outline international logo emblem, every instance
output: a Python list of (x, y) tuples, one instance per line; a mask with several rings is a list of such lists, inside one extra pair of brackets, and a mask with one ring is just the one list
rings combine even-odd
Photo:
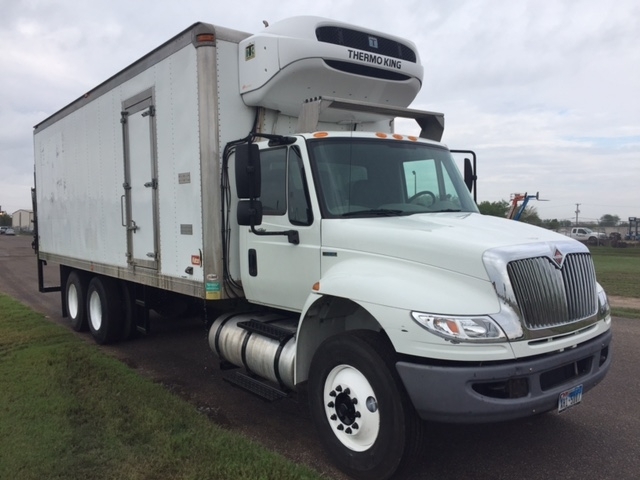
[(563, 253), (557, 248), (556, 248), (552, 258), (553, 261), (557, 267), (557, 268), (561, 269), (565, 257)]

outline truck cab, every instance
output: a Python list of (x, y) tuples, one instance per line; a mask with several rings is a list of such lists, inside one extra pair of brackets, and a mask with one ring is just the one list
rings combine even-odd
[[(358, 402), (385, 403), (380, 390), (394, 384), (395, 400), (385, 400), (404, 415), (414, 413), (423, 420), (469, 423), (509, 420), (554, 409), (561, 411), (575, 404), (605, 376), (610, 364), (611, 319), (606, 295), (595, 279), (595, 271), (587, 247), (559, 234), (525, 224), (480, 215), (468, 187), (473, 183), (458, 173), (448, 148), (437, 141), (397, 134), (322, 131), (289, 137), (283, 142), (259, 142), (255, 147), (261, 192), (238, 205), (240, 273), (246, 298), (252, 303), (295, 313), (290, 336), (283, 348), (291, 352), (286, 366), (277, 358), (265, 375), (287, 387), (308, 385), (314, 418), (325, 444), (340, 459), (354, 451), (371, 452), (390, 445), (381, 439), (389, 433), (376, 406), (364, 411)], [(213, 324), (209, 341), (222, 358), (242, 358), (238, 343), (234, 354), (221, 348), (218, 339), (238, 334), (244, 327), (224, 319)], [(389, 377), (384, 379), (362, 360), (367, 357)], [(410, 442), (402, 435), (389, 442)], [(236, 159), (236, 165), (246, 166), (247, 161)]]

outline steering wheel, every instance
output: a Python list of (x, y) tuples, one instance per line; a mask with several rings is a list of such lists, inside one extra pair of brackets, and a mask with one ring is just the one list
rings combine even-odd
[[(408, 199), (408, 203), (410, 203), (429, 207), (436, 203), (436, 196), (431, 191), (425, 190), (416, 193)], [(430, 197), (431, 201), (427, 203), (426, 197)]]

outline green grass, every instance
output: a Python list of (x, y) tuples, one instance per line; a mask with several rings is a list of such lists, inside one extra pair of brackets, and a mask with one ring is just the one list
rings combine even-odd
[(6, 296), (0, 294), (0, 440), (0, 478), (39, 479), (248, 479), (315, 479), (320, 477), (309, 469), (297, 466), (253, 443), (218, 427), (196, 411), (193, 406), (174, 396), (153, 382), (141, 377), (121, 363), (78, 339), (70, 331), (52, 323)]
[(640, 298), (640, 248), (629, 248), (623, 249), (607, 247), (591, 247), (591, 252), (594, 262), (599, 283), (603, 286), (608, 295), (612, 295), (630, 297)]
[(640, 319), (640, 310), (636, 309), (620, 308), (611, 308), (611, 315), (615, 317), (630, 318), (636, 319)]
[[(599, 283), (603, 286), (608, 295), (636, 298), (640, 298), (640, 248), (590, 247)], [(611, 313), (615, 316), (630, 318), (640, 318), (640, 310), (624, 308), (613, 308)]]

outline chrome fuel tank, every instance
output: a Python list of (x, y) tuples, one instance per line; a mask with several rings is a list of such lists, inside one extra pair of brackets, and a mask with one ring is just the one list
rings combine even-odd
[(277, 313), (227, 313), (217, 318), (211, 327), (209, 334), (209, 343), (211, 348), (220, 358), (240, 367), (244, 367), (249, 371), (261, 377), (293, 389), (294, 385), (295, 338), (296, 328), (295, 323), (291, 317), (285, 317)]

